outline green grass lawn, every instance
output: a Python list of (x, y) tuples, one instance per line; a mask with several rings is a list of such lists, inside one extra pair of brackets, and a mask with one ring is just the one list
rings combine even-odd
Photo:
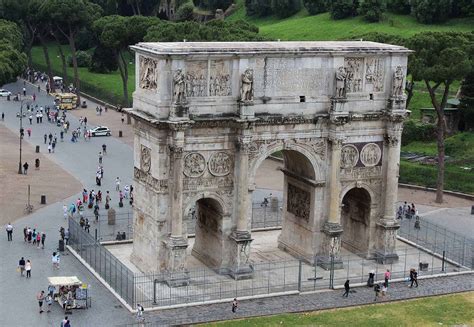
[[(122, 103), (123, 93), (122, 79), (118, 70), (115, 72), (108, 74), (102, 74), (89, 72), (87, 68), (79, 68), (79, 73), (82, 85), (81, 84), (81, 89), (85, 92), (109, 102), (112, 104)], [(59, 50), (55, 44), (51, 44), (48, 48), (49, 53), (53, 69), (55, 74), (61, 76), (62, 74), (62, 66), (61, 59), (59, 55)], [(39, 69), (46, 71), (46, 65), (42, 48), (38, 46), (32, 47), (32, 57), (34, 66)], [(129, 68), (128, 88), (130, 100), (135, 87), (135, 65), (130, 63)], [(67, 72), (69, 81), (73, 80), (73, 67), (68, 67)], [(63, 45), (62, 48), (66, 56), (70, 54), (70, 50), (67, 45)]]
[(245, 13), (245, 7), (242, 0), (237, 1), (239, 9), (227, 19), (232, 20), (244, 19), (258, 26), (262, 35), (271, 39), (292, 40), (343, 40), (371, 32), (380, 32), (407, 37), (423, 31), (452, 31), (467, 32), (473, 30), (474, 22), (474, 17), (459, 19), (453, 19), (443, 24), (429, 25), (418, 23), (411, 15), (397, 15), (390, 13), (386, 13), (383, 21), (378, 23), (367, 23), (360, 17), (349, 18), (340, 20), (331, 20), (329, 13), (325, 13), (313, 16), (309, 16), (305, 8), (295, 15), (283, 20), (273, 16), (260, 18), (247, 17)]
[(265, 326), (386, 326), (418, 326), (465, 325), (470, 326), (474, 324), (474, 292), (460, 294), (389, 303), (370, 305), (344, 309), (328, 310), (297, 314), (286, 314), (248, 319), (236, 320), (209, 324), (201, 326), (222, 326), (231, 327), (250, 326), (254, 327)]

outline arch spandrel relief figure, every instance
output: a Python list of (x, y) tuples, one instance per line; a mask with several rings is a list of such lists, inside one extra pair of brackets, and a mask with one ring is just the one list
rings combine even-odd
[(186, 79), (184, 74), (181, 69), (177, 69), (173, 77), (173, 100), (175, 104), (181, 104), (186, 103), (186, 97), (185, 93), (186, 89)]
[(404, 79), (405, 77), (401, 66), (397, 66), (396, 71), (395, 71), (393, 76), (392, 97), (399, 98), (403, 97), (404, 95), (404, 89), (403, 85)]
[(247, 68), (243, 74), (242, 73), (241, 79), (240, 100), (243, 102), (252, 102), (254, 93), (253, 84), (254, 79), (253, 74), (253, 70), (249, 68)]

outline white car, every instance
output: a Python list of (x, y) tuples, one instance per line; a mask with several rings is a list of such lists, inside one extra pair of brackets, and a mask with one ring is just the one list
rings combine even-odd
[(89, 130), (90, 135), (93, 136), (111, 136), (111, 132), (109, 128), (105, 126), (99, 126)]
[(11, 96), (11, 92), (7, 90), (3, 89), (0, 89), (0, 96), (3, 97)]

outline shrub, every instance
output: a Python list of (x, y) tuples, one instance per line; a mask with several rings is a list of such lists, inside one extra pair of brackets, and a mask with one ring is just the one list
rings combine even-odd
[(451, 0), (412, 0), (412, 12), (417, 20), (422, 23), (427, 24), (439, 23), (444, 22), (449, 19), (451, 12), (452, 7), (451, 4)]
[(191, 2), (188, 2), (179, 7), (177, 11), (175, 16), (177, 21), (183, 21), (190, 20), (193, 18), (194, 6)]
[(301, 0), (272, 0), (272, 10), (274, 14), (281, 18), (286, 18), (291, 16), (301, 10)]
[(343, 19), (348, 17), (355, 16), (357, 12), (357, 0), (335, 0), (331, 2), (330, 9), (331, 18), (336, 19)]
[(303, 4), (304, 4), (305, 9), (306, 8), (310, 15), (314, 15), (325, 12), (328, 10), (329, 5), (327, 1), (329, 0), (304, 0)]
[(263, 17), (268, 16), (272, 14), (272, 10), (271, 1), (269, 0), (245, 0), (245, 2), (246, 12), (248, 16), (256, 16)]
[(466, 130), (474, 130), (474, 70), (466, 75), (462, 83), (461, 88), (461, 95), (459, 108), (462, 116), (462, 119), (465, 125), (464, 128)]
[[(84, 51), (77, 51), (76, 53), (77, 63), (78, 67), (89, 67), (91, 63), (91, 56), (88, 52)], [(67, 58), (68, 64), (71, 68), (73, 66), (72, 57), (70, 54)]]
[(385, 0), (363, 0), (360, 4), (358, 10), (359, 15), (365, 16), (364, 17), (364, 19), (369, 22), (379, 22), (382, 18), (383, 14), (386, 9), (386, 7)]
[(389, 0), (388, 3), (388, 10), (394, 13), (401, 14), (410, 14), (411, 10), (411, 7), (410, 0)]
[(89, 67), (89, 71), (97, 73), (107, 73), (118, 70), (117, 60), (114, 59), (114, 53), (112, 49), (105, 47), (99, 46), (95, 48), (93, 53), (91, 63)]
[(412, 142), (417, 141), (432, 141), (436, 139), (436, 129), (437, 131), (436, 125), (432, 124), (425, 124), (417, 123), (411, 120), (410, 120), (405, 123), (402, 135), (402, 145), (406, 145)]

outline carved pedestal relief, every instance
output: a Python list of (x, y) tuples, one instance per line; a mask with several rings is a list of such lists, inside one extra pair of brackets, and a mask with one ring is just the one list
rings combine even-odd
[(154, 59), (140, 56), (139, 63), (140, 67), (139, 69), (140, 73), (139, 78), (139, 87), (143, 89), (152, 90), (156, 90), (158, 86), (158, 62)]
[(295, 215), (296, 217), (305, 219), (308, 222), (310, 215), (310, 193), (293, 185), (294, 184), (288, 184), (287, 201), (287, 211)]

